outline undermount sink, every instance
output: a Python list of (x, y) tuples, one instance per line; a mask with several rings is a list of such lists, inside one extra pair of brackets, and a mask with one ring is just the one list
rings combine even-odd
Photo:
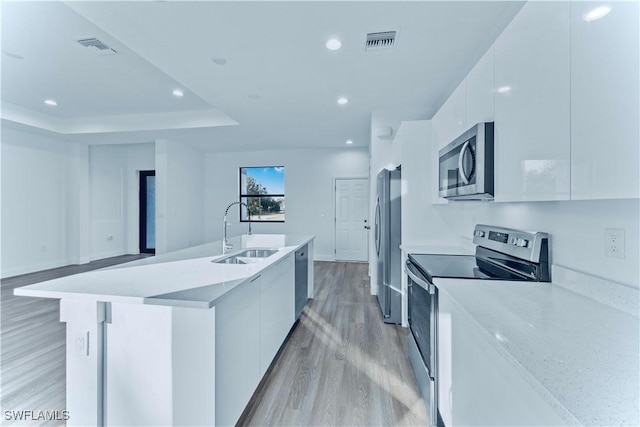
[(265, 258), (271, 256), (279, 251), (276, 249), (248, 249), (246, 250), (234, 255), (234, 256), (238, 257), (257, 258)]
[(276, 249), (247, 249), (229, 256), (210, 261), (214, 263), (231, 264), (245, 264), (258, 262), (262, 261), (268, 257), (277, 253), (279, 251)]
[(216, 263), (231, 264), (246, 264), (246, 262), (242, 260), (235, 256), (231, 257), (221, 259), (213, 260), (212, 262)]

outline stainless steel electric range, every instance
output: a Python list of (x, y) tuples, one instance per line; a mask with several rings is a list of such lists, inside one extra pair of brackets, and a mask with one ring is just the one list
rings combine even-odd
[(405, 272), (408, 277), (408, 320), (411, 333), (409, 337), (409, 356), (420, 390), (427, 403), (430, 419), (430, 425), (444, 425), (438, 411), (437, 390), (437, 359), (438, 279), (492, 280), (550, 282), (549, 251), (549, 237), (547, 233), (524, 231), (480, 224), (475, 227), (473, 241), (476, 246), (475, 255), (409, 254), (405, 267)]

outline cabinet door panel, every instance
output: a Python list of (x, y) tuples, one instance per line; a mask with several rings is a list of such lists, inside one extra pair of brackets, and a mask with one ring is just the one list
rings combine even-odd
[(260, 276), (249, 283), (245, 283), (231, 293), (216, 305), (216, 319), (215, 323), (216, 345), (216, 363), (215, 379), (216, 383), (215, 406), (216, 425), (235, 425), (238, 419), (259, 383), (261, 376), (259, 372), (259, 325), (258, 321), (260, 309), (259, 288), (261, 280)]
[(263, 275), (260, 287), (260, 376), (264, 375), (286, 337), (295, 319), (294, 259), (293, 253), (266, 271)]
[(590, 2), (571, 2), (571, 148), (572, 152), (571, 173), (571, 199), (638, 198), (639, 194), (639, 113), (639, 4), (635, 2), (612, 2), (610, 13), (599, 19), (590, 21), (584, 20), (587, 14), (603, 4)]
[(495, 128), (496, 162), (495, 173), (496, 201), (567, 200), (570, 196), (570, 44), (569, 23), (570, 7), (569, 2), (527, 2), (495, 43)]

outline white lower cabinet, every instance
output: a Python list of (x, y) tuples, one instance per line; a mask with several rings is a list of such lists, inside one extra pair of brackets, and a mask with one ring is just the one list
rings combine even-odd
[(216, 305), (216, 390), (215, 401), (216, 425), (235, 425), (262, 378), (288, 334), (295, 320), (294, 253), (291, 253), (268, 268), (250, 282), (243, 284)]
[(257, 276), (252, 282), (243, 284), (233, 291), (216, 305), (216, 349), (215, 372), (216, 384), (215, 405), (216, 425), (221, 426), (235, 425), (237, 421), (260, 381), (260, 327), (259, 323), (260, 303), (260, 288), (262, 276)]
[(295, 318), (294, 256), (288, 256), (273, 266), (263, 274), (260, 284), (260, 376), (264, 375), (290, 330)]
[(486, 332), (482, 331), (475, 321), (465, 312), (444, 292), (439, 292), (438, 340), (438, 408), (445, 424), (449, 426), (532, 426), (555, 426), (567, 425), (554, 408), (550, 406), (517, 369), (490, 342)]

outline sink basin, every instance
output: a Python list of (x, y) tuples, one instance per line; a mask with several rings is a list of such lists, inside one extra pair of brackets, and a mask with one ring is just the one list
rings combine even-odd
[(237, 257), (258, 258), (265, 258), (271, 256), (279, 251), (276, 249), (248, 249), (234, 255)]
[(221, 259), (212, 260), (213, 263), (232, 264), (245, 264), (259, 262), (272, 255), (276, 254), (279, 251), (276, 249), (247, 249), (240, 252)]
[(235, 256), (230, 257), (211, 261), (214, 263), (231, 264), (245, 264), (247, 263)]

